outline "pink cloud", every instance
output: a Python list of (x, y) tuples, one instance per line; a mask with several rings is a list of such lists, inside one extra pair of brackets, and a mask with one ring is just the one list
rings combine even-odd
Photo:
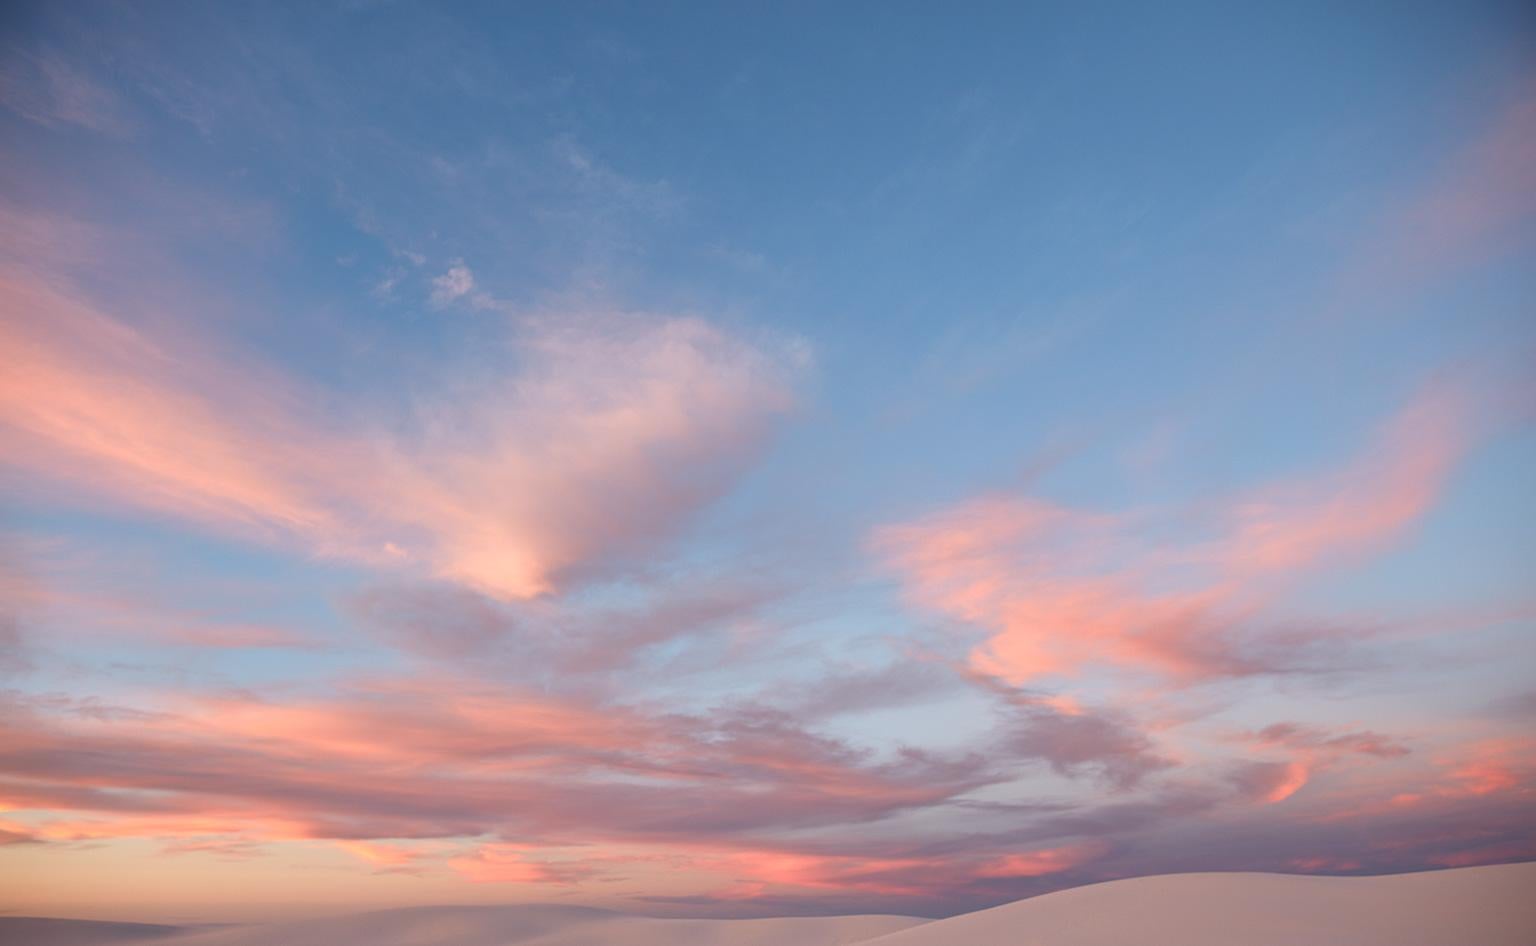
[(873, 546), (902, 576), (911, 602), (981, 629), (988, 635), (970, 654), (973, 669), (1019, 684), (1047, 677), (1072, 677), (1090, 666), (1114, 667), (1181, 682), (1272, 670), (1277, 660), (1263, 640), (1244, 639), (1244, 631), (1265, 616), (1279, 588), (1311, 570), (1387, 547), (1430, 508), (1467, 445), (1465, 405), (1447, 388), (1429, 388), (1407, 406), (1354, 461), (1338, 471), (1250, 493), (1209, 515), (1211, 537), (1172, 539), (1166, 518), (1152, 513), (1092, 513), (1025, 497), (995, 495), (972, 500), (913, 522), (882, 528), (874, 535)]
[(1438, 800), (1485, 796), (1504, 793), (1532, 794), (1536, 776), (1536, 741), (1520, 738), (1493, 738), (1480, 740), (1459, 748), (1452, 757), (1439, 761), (1443, 774), (1439, 780), (1420, 790), (1392, 795), (1388, 804), (1400, 807), (1411, 807)]
[(173, 317), (151, 333), (70, 289), (70, 282), (48, 268), (69, 228), (37, 224), (6, 246), (20, 264), (0, 267), (0, 343), (9, 354), (0, 380), (0, 445), (8, 463), (32, 474), (30, 489), (72, 484), (78, 491), (326, 555), (390, 568), (413, 568), (502, 598), (526, 598), (554, 591), (562, 582), (644, 554), (727, 489), (793, 403), (791, 385), (803, 355), (792, 345), (765, 340), (758, 345), (693, 316), (597, 313), (523, 319), (504, 352), (516, 365), (444, 385), (439, 395), (417, 401), (412, 418), (384, 414), (342, 432), (327, 423), (336, 399), (193, 341)]
[(1072, 869), (1091, 861), (1104, 853), (1104, 846), (1100, 844), (1079, 844), (1070, 846), (1037, 850), (1022, 853), (1010, 854), (982, 863), (975, 872), (980, 877), (1039, 877)]
[(1089, 775), (1116, 792), (1136, 788), (1149, 776), (1174, 767), (1175, 760), (1163, 753), (1139, 721), (1127, 713), (1109, 708), (1090, 709), (1072, 697), (1036, 694), (1030, 691), (1016, 689), (983, 671), (970, 671), (967, 678), (1006, 707), (1005, 722), (997, 738), (999, 746), (1013, 757), (1043, 762), (1060, 775), (1071, 777)]
[(1452, 157), (1440, 175), (1389, 221), (1389, 236), (1382, 241), (1376, 256), (1366, 262), (1362, 277), (1375, 282), (1395, 282), (1439, 272), (1507, 249), (1507, 238), (1516, 228), (1536, 218), (1536, 82), (1528, 78), (1511, 95), (1483, 133)]
[(1291, 723), (1275, 723), (1256, 732), (1237, 735), (1236, 740), (1261, 753), (1281, 753), (1286, 757), (1279, 760), (1250, 760), (1240, 764), (1232, 774), (1232, 780), (1246, 797), (1265, 804), (1273, 804), (1287, 800), (1305, 788), (1321, 773), (1349, 762), (1358, 763), (1363, 758), (1379, 760), (1400, 758), (1409, 755), (1409, 749), (1390, 738), (1370, 731), (1357, 731), (1337, 733)]
[[(51, 478), (80, 482), (111, 496), (198, 519), (310, 533), (326, 533), (338, 528), (332, 513), (314, 499), (302, 467), (319, 452), (319, 446), (287, 424), (273, 401), (254, 392), (232, 392), (212, 379), (219, 372), (193, 367), (191, 354), (169, 348), (40, 279), (13, 269), (0, 272), (0, 342), (9, 354), (9, 368), (0, 382), (0, 441), (10, 462)], [(240, 421), (231, 421), (225, 410), (238, 404)]]
[[(1440, 759), (1438, 787), (1420, 800), (1388, 800), (1430, 783), (1412, 774), (1297, 791), (1327, 753), (1366, 761), (1391, 756), (1390, 742), (1367, 731), (1326, 732), (1282, 723), (1253, 736), (1262, 751), (1304, 754), (1297, 758), (1245, 762), (1206, 785), (1192, 765), (1148, 793), (1113, 801), (993, 804), (972, 793), (1009, 782), (1023, 751), (1001, 739), (992, 744), (992, 764), (969, 754), (945, 757), (908, 749), (885, 760), (770, 711), (725, 708), (686, 716), (443, 678), (354, 682), (323, 698), (290, 694), (280, 701), (245, 693), (163, 694), (152, 712), (9, 694), (0, 706), (7, 735), (0, 753), (0, 805), (13, 809), (0, 840), (62, 845), (150, 838), (168, 852), (253, 855), (269, 842), (311, 842), (344, 851), (369, 870), (454, 874), (470, 882), (513, 886), (626, 882), (631, 873), (701, 886), (705, 901), (795, 901), (864, 909), (922, 898), (977, 904), (1130, 872), (1255, 867), (1254, 858), (1340, 858), (1330, 813), (1344, 813), (1368, 840), (1413, 839), (1362, 863), (1406, 866), (1483, 850), (1491, 833), (1521, 822), (1530, 806), (1528, 747), (1504, 741), (1469, 744)], [(1060, 709), (1040, 703), (1049, 723), (1115, 718), (1079, 703)], [(1106, 739), (1102, 752), (1113, 755), (1124, 747)]]
[[(761, 444), (772, 420), (793, 405), (787, 381), (793, 372), (794, 352), (757, 349), (697, 318), (616, 316), (538, 320), (519, 339), (528, 364), (522, 372), (428, 410), (420, 434), (385, 460), (392, 500), (403, 523), (425, 532), (435, 572), (501, 597), (527, 597), (552, 590), (558, 579), (611, 556), (637, 555), (651, 539), (671, 533), (689, 513), (719, 496)], [(408, 537), (401, 545), (409, 556), (417, 551)]]
[(1043, 877), (1076, 869), (1100, 857), (1107, 847), (1099, 842), (1086, 843), (989, 855), (938, 859), (909, 852), (880, 855), (834, 854), (782, 848), (736, 849), (691, 857), (689, 864), (733, 877), (733, 883), (715, 894), (722, 899), (758, 899), (783, 894), (786, 890), (829, 891), (897, 897), (924, 896), (936, 886)]
[(1283, 747), (1305, 752), (1334, 755), (1346, 753), (1353, 753), (1384, 758), (1396, 758), (1409, 754), (1409, 749), (1388, 736), (1369, 731), (1353, 731), (1336, 734), (1332, 732), (1291, 723), (1275, 723), (1245, 737), (1259, 746)]
[(446, 678), (439, 681), (384, 681), (352, 688), (331, 699), (275, 703), (244, 695), (184, 697), (158, 713), (80, 713), (43, 699), (13, 700), (6, 714), (10, 737), (0, 753), (0, 805), (84, 816), (48, 822), (43, 829), (51, 837), (188, 836), (365, 841), (407, 838), (475, 836), (505, 830), (541, 844), (729, 837), (736, 832), (865, 820), (942, 802), (985, 780), (972, 760), (948, 762), (908, 751), (898, 763), (875, 762), (853, 748), (771, 716), (717, 714), (712, 718), (648, 714), (637, 710), (513, 693)]
[(1293, 760), (1285, 762), (1260, 762), (1250, 763), (1240, 771), (1239, 784), (1246, 794), (1253, 799), (1266, 804), (1274, 804), (1284, 801), (1294, 795), (1309, 783), (1311, 772), (1309, 766), (1302, 761)]
[(1433, 865), (1443, 867), (1465, 867), (1491, 864), (1526, 861), (1536, 856), (1536, 842), (1525, 840), (1521, 841), (1497, 842), (1468, 849), (1432, 856), (1429, 860)]
[(568, 884), (586, 875), (586, 871), (566, 865), (554, 864), (529, 857), (529, 846), (502, 843), (478, 846), (472, 852), (447, 860), (448, 867), (472, 883), (515, 884)]
[(104, 641), (211, 650), (275, 649), (318, 650), (324, 646), (318, 637), (300, 633), (275, 620), (263, 620), (251, 613), (283, 599), (286, 591), (255, 581), (188, 582), (183, 570), (152, 554), (98, 539), (86, 542), (24, 532), (0, 533), (0, 541), (13, 555), (0, 556), (0, 594), (32, 629), (29, 636), (40, 643), (49, 636), (44, 628), (66, 630), (68, 645), (86, 650)]
[(1226, 540), (1223, 565), (1236, 576), (1290, 573), (1377, 548), (1396, 539), (1433, 505), (1455, 464), (1468, 449), (1468, 406), (1458, 392), (1444, 385), (1426, 388), (1378, 433), (1373, 444), (1341, 471), (1264, 490), (1243, 498), (1229, 511), (1234, 529)]
[(876, 858), (840, 855), (827, 855), (769, 849), (737, 851), (700, 861), (698, 865), (736, 878), (735, 884), (716, 894), (725, 899), (755, 899), (765, 896), (775, 887), (848, 891), (857, 890), (897, 896), (916, 892), (912, 885), (891, 876), (907, 869), (924, 866), (922, 861), (910, 858)]

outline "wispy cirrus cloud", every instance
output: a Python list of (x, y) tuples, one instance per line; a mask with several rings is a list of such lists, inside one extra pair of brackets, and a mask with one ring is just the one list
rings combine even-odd
[[(265, 596), (252, 586), (239, 591), (227, 585), (191, 592), (183, 581), (163, 577), (175, 569), (151, 555), (127, 556), (101, 542), (83, 543), (29, 533), (0, 531), (0, 541), (10, 554), (0, 558), (0, 593), (13, 611), (17, 625), (34, 622), (45, 628), (68, 628), (67, 644), (127, 643), (132, 646), (164, 646), (233, 651), (251, 649), (316, 650), (323, 646), (319, 638), (284, 625), (282, 621), (253, 614)], [(32, 635), (47, 640), (51, 635), (45, 632)]]
[(1178, 682), (1280, 671), (1318, 640), (1265, 627), (1276, 591), (1321, 565), (1343, 563), (1380, 549), (1402, 535), (1433, 504), (1454, 464), (1469, 446), (1470, 417), (1461, 393), (1442, 386), (1427, 388), (1384, 427), (1358, 457), (1337, 471), (1256, 490), (1197, 516), (1194, 527), (1153, 511), (1120, 513), (1075, 509), (1027, 497), (999, 494), (971, 500), (918, 520), (879, 529), (873, 544), (902, 577), (912, 602), (978, 628), (987, 636), (971, 653), (971, 667), (1017, 684), (1044, 677), (1067, 678), (1096, 665)]
[(1382, 234), (1349, 274), (1348, 289), (1376, 291), (1415, 284), (1423, 279), (1498, 256), (1512, 248), (1511, 237), (1536, 218), (1536, 94), (1536, 79), (1529, 76), (1509, 90), (1482, 132), (1451, 155), (1440, 172), (1387, 216)]
[(756, 346), (696, 317), (618, 316), (539, 317), (517, 339), (525, 369), (482, 390), (455, 392), (447, 401), (424, 408), (418, 431), (384, 460), (389, 491), (404, 524), (426, 533), (429, 558), (438, 574), (503, 597), (526, 597), (550, 591), (560, 579), (613, 558), (630, 558), (721, 494), (762, 447), (775, 424), (794, 404), (792, 383), (804, 355), (793, 345)]
[(88, 72), (55, 51), (44, 49), (31, 50), (10, 48), (0, 55), (0, 104), (30, 121), (49, 127), (67, 126), (113, 136), (126, 135), (133, 126), (118, 95), (92, 78)]
[(749, 340), (698, 317), (625, 313), (566, 313), (524, 318), (509, 329), (505, 365), (417, 400), (413, 417), (388, 414), (344, 431), (322, 405), (338, 400), (272, 371), (220, 356), (214, 348), (146, 329), (108, 311), (29, 259), (34, 240), (0, 276), (0, 338), (14, 357), (0, 389), (0, 429), (8, 464), (107, 499), (302, 548), (316, 554), (385, 565), (401, 563), (501, 598), (525, 598), (550, 592), (566, 579), (635, 557), (675, 533), (691, 516), (724, 492), (767, 441), (776, 420), (791, 409), (803, 352), (793, 341)]
[(1410, 750), (1392, 737), (1370, 731), (1350, 731), (1339, 733), (1293, 723), (1274, 723), (1254, 733), (1247, 734), (1247, 738), (1260, 745), (1285, 747), (1304, 751), (1336, 754), (1356, 753), (1383, 758), (1393, 758), (1407, 755)]
[(447, 867), (472, 883), (529, 885), (534, 884), (549, 884), (566, 885), (592, 876), (597, 871), (582, 864), (547, 860), (537, 856), (537, 847), (499, 842), (479, 845), (446, 860)]

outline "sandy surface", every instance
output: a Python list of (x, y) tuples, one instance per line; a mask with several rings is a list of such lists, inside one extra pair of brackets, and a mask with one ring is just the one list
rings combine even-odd
[[(103, 946), (131, 941), (136, 946), (600, 946), (836, 946), (865, 941), (927, 921), (897, 916), (805, 917), (741, 920), (659, 919), (572, 906), (436, 907), (378, 911), (324, 919), (180, 931), (170, 927), (150, 928), (151, 935), (128, 938), (136, 925), (0, 917), (0, 945)], [(59, 939), (33, 939), (39, 925), (46, 925)]]
[(1249, 873), (1183, 874), (1138, 878), (1082, 887), (957, 917), (872, 940), (866, 946), (1274, 946), (1536, 946), (1536, 862), (1375, 877), (1349, 878)]
[(0, 944), (36, 946), (105, 946), (130, 942), (142, 946), (608, 946), (1008, 946), (1452, 946), (1533, 946), (1536, 942), (1536, 862), (1368, 878), (1344, 878), (1248, 873), (1181, 874), (1123, 880), (1078, 888), (944, 920), (928, 921), (892, 915), (734, 920), (657, 919), (573, 907), (539, 906), (409, 908), (316, 920), (195, 930), (82, 921), (0, 918)]
[(134, 923), (19, 917), (0, 917), (0, 944), (24, 946), (107, 946), (111, 944), (139, 944), (152, 943), (156, 940), (163, 942), (168, 935), (180, 932), (177, 927), (171, 926)]

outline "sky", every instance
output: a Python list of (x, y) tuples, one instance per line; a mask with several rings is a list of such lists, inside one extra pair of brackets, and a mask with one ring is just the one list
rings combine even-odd
[(1114, 877), (1206, 869), (1366, 874), (1536, 859), (1536, 493), (1536, 16), (1521, 2), (1050, 3), (100, 3), (6, 3), (0, 40), (0, 911), (131, 920), (245, 920), (416, 904), (562, 902), (677, 915), (891, 912), (939, 916)]

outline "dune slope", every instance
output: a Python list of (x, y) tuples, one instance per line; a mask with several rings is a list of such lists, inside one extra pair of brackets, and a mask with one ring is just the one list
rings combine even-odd
[(13, 944), (31, 946), (107, 946), (111, 944), (143, 944), (148, 941), (163, 940), (168, 935), (180, 932), (179, 927), (151, 924), (26, 917), (0, 917), (0, 944)]
[[(324, 919), (183, 931), (172, 927), (151, 928), (153, 936), (134, 939), (136, 946), (478, 946), (756, 946), (845, 946), (930, 921), (898, 916), (805, 917), (728, 920), (650, 918), (577, 907), (532, 905), (499, 907), (433, 907), (378, 911)], [(69, 920), (29, 921), (0, 919), (0, 944), (57, 944), (61, 946), (105, 946), (122, 941), (119, 932), (132, 924), (105, 924)], [(59, 939), (32, 939), (33, 928), (19, 925), (49, 923)]]
[(0, 943), (34, 946), (106, 946), (127, 942), (142, 946), (638, 946), (1004, 946), (1516, 946), (1536, 945), (1536, 863), (1357, 878), (1248, 873), (1213, 873), (1155, 876), (1090, 885), (939, 921), (893, 916), (796, 917), (746, 920), (661, 919), (563, 906), (442, 907), (389, 910), (316, 920), (201, 929), (0, 917)]
[(1252, 873), (1205, 873), (1145, 877), (1080, 887), (940, 921), (871, 940), (862, 946), (1232, 946), (1529, 946), (1536, 943), (1536, 862), (1373, 877), (1326, 877)]

